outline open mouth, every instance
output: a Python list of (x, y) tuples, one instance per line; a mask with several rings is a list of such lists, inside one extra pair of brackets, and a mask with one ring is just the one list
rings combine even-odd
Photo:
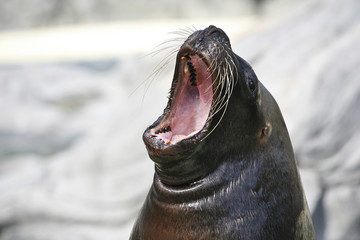
[(158, 125), (150, 130), (150, 137), (168, 145), (175, 144), (178, 142), (192, 137), (201, 131), (204, 127), (209, 116), (213, 99), (213, 87), (212, 76), (208, 66), (204, 59), (201, 55), (191, 53), (181, 54), (179, 60), (177, 78), (174, 91), (172, 91), (172, 96), (170, 96), (170, 107), (161, 121)]

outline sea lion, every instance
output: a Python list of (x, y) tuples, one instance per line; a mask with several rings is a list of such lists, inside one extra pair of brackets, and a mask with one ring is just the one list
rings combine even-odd
[(232, 51), (229, 38), (220, 28), (210, 26), (206, 29), (193, 32), (181, 46), (176, 58), (175, 71), (168, 102), (163, 114), (143, 133), (143, 139), (150, 157), (155, 163), (154, 181), (129, 239), (197, 239), (315, 239), (315, 233), (295, 161), (292, 147), (286, 126), (278, 106), (274, 99), (258, 79), (250, 65)]

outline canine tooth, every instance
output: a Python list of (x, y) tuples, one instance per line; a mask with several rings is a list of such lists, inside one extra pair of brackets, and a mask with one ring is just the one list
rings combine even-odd
[(184, 56), (183, 57), (182, 55), (181, 60), (188, 60), (186, 59), (190, 60), (191, 58), (187, 55)]
[(189, 71), (190, 70), (189, 67), (185, 66), (184, 71), (186, 75)]

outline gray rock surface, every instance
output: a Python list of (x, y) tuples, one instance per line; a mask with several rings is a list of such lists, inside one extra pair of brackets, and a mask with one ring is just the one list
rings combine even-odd
[[(172, 76), (171, 65), (156, 81), (141, 83), (152, 70), (158, 59), (135, 56), (131, 58), (92, 62), (57, 63), (9, 66), (0, 66), (0, 191), (0, 240), (85, 239), (127, 239), (135, 218), (152, 181), (153, 163), (149, 160), (141, 139), (142, 131), (159, 116), (166, 104), (166, 97)], [(299, 165), (303, 182), (319, 239), (360, 239), (360, 134), (360, 78), (360, 2), (356, 0), (319, 0), (310, 2), (302, 8), (291, 12), (280, 21), (268, 25), (232, 42), (234, 51), (250, 62), (261, 80), (278, 101), (288, 126)]]
[(209, 12), (215, 12), (217, 17), (232, 17), (246, 14), (250, 14), (255, 11), (255, 7), (257, 1), (249, 0), (238, 1), (234, 0), (228, 0), (226, 5), (220, 1), (212, 0), (202, 0), (194, 1), (188, 0), (178, 1), (156, 0), (149, 1), (143, 0), (79, 0), (75, 1), (71, 0), (29, 0), (25, 1), (19, 0), (7, 0), (0, 2), (0, 30), (5, 29), (43, 27), (61, 25), (85, 23), (94, 23), (123, 20), (155, 19), (158, 18), (200, 18), (207, 17)]
[[(138, 84), (137, 79), (145, 78), (135, 70), (141, 67), (146, 73), (146, 66), (142, 67), (137, 61), (128, 59), (125, 61), (113, 61), (94, 63), (56, 64), (47, 64), (13, 67), (2, 67), (0, 71), (1, 107), (3, 114), (0, 120), (1, 151), (0, 170), (0, 207), (1, 239), (127, 239), (131, 226), (131, 221), (135, 216), (152, 181), (152, 164), (147, 159), (141, 140), (142, 131), (146, 126), (143, 119), (154, 118), (157, 113), (150, 115), (148, 103), (141, 103), (142, 93), (129, 96)], [(151, 98), (160, 95), (154, 92), (152, 97), (150, 92), (147, 97)]]

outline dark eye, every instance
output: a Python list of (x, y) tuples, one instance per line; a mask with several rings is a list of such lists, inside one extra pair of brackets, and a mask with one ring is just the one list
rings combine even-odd
[(256, 86), (254, 82), (250, 77), (248, 80), (248, 86), (250, 91), (253, 92), (255, 91), (256, 87)]

